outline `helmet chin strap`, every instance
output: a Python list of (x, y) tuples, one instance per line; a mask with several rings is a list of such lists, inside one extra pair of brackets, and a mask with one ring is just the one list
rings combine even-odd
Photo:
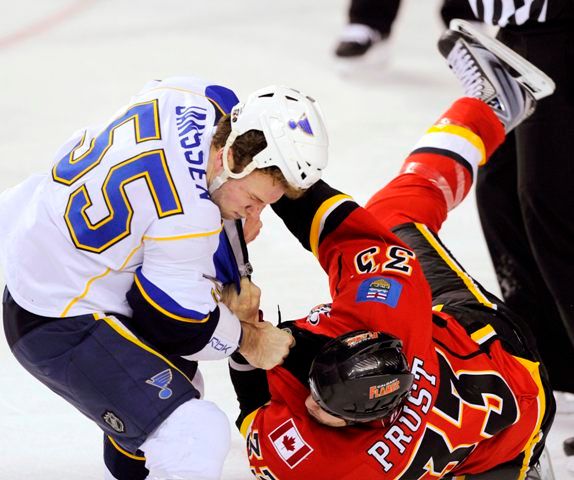
[(212, 180), (209, 185), (208, 188), (209, 193), (212, 194), (231, 178), (234, 179), (240, 179), (248, 175), (256, 168), (256, 164), (253, 160), (239, 173), (234, 173), (230, 168), (228, 159), (229, 157), (229, 150), (238, 135), (233, 131), (229, 136), (223, 149), (222, 158), (223, 171)]
[(221, 173), (214, 178), (213, 179), (210, 183), (208, 187), (209, 194), (211, 195), (225, 183), (229, 178), (229, 176), (226, 171), (222, 171)]

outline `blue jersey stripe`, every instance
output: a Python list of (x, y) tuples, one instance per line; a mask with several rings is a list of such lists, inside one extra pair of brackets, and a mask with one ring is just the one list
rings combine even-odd
[(209, 312), (205, 313), (199, 312), (191, 309), (187, 309), (180, 305), (166, 293), (150, 281), (142, 274), (141, 267), (136, 270), (136, 283), (140, 289), (141, 293), (152, 306), (166, 315), (177, 320), (185, 321), (200, 322), (208, 321), (209, 316)]

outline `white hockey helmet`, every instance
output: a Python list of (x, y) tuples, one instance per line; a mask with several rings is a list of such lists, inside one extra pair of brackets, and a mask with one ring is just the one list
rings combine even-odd
[[(278, 167), (289, 184), (298, 189), (306, 189), (320, 179), (322, 171), (327, 165), (327, 155), (328, 139), (322, 113), (318, 104), (315, 100), (293, 89), (283, 86), (268, 86), (251, 94), (244, 103), (237, 104), (231, 111), (231, 132), (224, 147), (223, 156), (224, 171), (210, 184), (210, 192), (216, 190), (229, 178), (239, 179), (258, 169), (274, 166)], [(228, 163), (228, 153), (236, 138), (251, 130), (261, 131), (265, 138), (267, 145), (264, 149), (253, 157), (253, 161), (239, 173), (232, 172)]]

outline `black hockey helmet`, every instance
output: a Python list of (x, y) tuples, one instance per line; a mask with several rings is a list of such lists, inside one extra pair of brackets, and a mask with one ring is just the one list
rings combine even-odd
[(314, 400), (327, 412), (350, 423), (361, 423), (376, 420), (381, 420), (391, 424), (399, 414), (412, 386), (414, 377), (410, 371), (407, 360), (402, 351), (402, 342), (397, 338), (384, 333), (364, 330), (356, 330), (335, 338), (324, 345), (316, 356), (310, 368), (309, 379), (311, 394)]

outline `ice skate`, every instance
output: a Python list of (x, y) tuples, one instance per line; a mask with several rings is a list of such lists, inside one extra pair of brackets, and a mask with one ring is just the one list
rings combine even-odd
[(357, 80), (376, 81), (387, 72), (386, 66), (390, 58), (391, 42), (389, 35), (383, 35), (378, 31), (366, 25), (358, 24), (347, 24), (340, 37), (335, 52), (335, 67), (341, 76)]
[(552, 94), (555, 88), (554, 82), (548, 76), (525, 59), (495, 39), (488, 36), (478, 30), (466, 21), (456, 19), (451, 21), (449, 30), (439, 39), (438, 48), (463, 86), (465, 95), (483, 100), (492, 108), (503, 124), (507, 133), (513, 129), (532, 114), (536, 106), (536, 101)]
[(376, 30), (366, 25), (358, 24), (348, 24), (344, 28), (335, 51), (335, 55), (340, 58), (350, 59), (363, 57), (375, 46), (381, 42), (387, 40), (388, 36), (384, 37)]

